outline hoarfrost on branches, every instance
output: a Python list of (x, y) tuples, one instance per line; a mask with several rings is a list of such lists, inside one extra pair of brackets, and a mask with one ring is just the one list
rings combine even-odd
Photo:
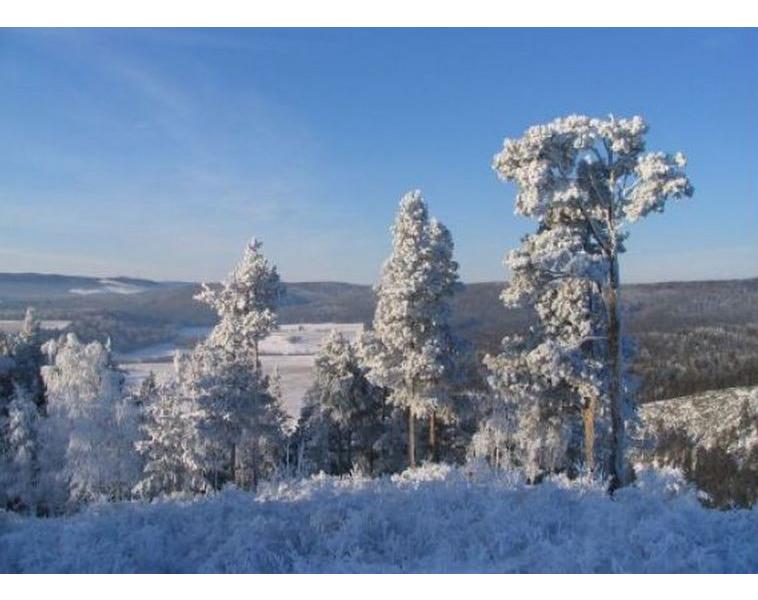
[[(642, 117), (597, 119), (573, 115), (529, 128), (519, 139), (506, 139), (502, 150), (494, 157), (493, 168), (502, 179), (517, 183), (515, 213), (538, 220), (537, 232), (523, 237), (521, 247), (509, 253), (505, 261), (513, 276), (502, 297), (506, 306), (534, 305), (540, 321), (528, 340), (505, 340), (503, 355), (487, 359), (497, 388), (505, 395), (535, 399), (561, 393), (567, 401), (558, 410), (568, 418), (580, 411), (584, 425), (585, 466), (592, 471), (596, 464), (611, 476), (613, 488), (628, 482), (630, 474), (627, 462), (627, 430), (634, 420), (633, 386), (625, 370), (627, 344), (622, 337), (619, 261), (628, 233), (625, 226), (654, 211), (661, 212), (668, 200), (691, 197), (694, 190), (683, 170), (687, 162), (683, 154), (646, 153), (645, 138), (648, 128)], [(544, 422), (539, 417), (532, 425)]]

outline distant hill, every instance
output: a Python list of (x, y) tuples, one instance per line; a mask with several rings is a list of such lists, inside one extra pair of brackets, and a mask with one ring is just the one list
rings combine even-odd
[(0, 273), (0, 302), (4, 303), (15, 301), (41, 300), (57, 298), (61, 299), (91, 294), (108, 293), (114, 294), (134, 292), (153, 289), (173, 284), (155, 282), (148, 280), (124, 277), (104, 278), (31, 273)]
[(645, 440), (638, 450), (640, 461), (675, 466), (683, 471), (689, 480), (694, 482), (699, 489), (709, 494), (709, 503), (723, 508), (734, 504), (749, 507), (758, 502), (758, 386), (724, 389), (647, 404), (639, 411)]
[[(644, 397), (652, 400), (728, 386), (758, 384), (758, 278), (739, 280), (680, 282), (625, 285), (622, 292), (626, 328), (640, 343), (640, 354), (634, 370), (644, 379)], [(72, 320), (72, 328), (85, 338), (111, 337), (116, 350), (126, 351), (174, 339), (179, 327), (211, 325), (216, 321), (213, 312), (192, 298), (201, 287), (193, 282), (160, 282), (125, 277), (99, 278), (25, 273), (21, 274), (0, 274), (0, 319), (21, 319), (27, 306), (33, 305), (42, 319)], [(290, 282), (278, 314), (282, 323), (371, 322), (375, 305), (375, 294), (371, 286), (334, 282)], [(458, 334), (472, 342), (479, 352), (496, 352), (504, 335), (526, 331), (534, 316), (530, 309), (505, 309), (499, 299), (504, 282), (489, 282), (466, 285), (453, 299), (453, 324)]]
[[(209, 325), (215, 321), (214, 313), (192, 298), (201, 288), (194, 282), (160, 282), (126, 277), (98, 278), (29, 273), (0, 274), (0, 319), (21, 318), (27, 306), (34, 305), (42, 319), (74, 319), (83, 315), (104, 314), (123, 317), (131, 321), (172, 325)], [(688, 327), (727, 325), (758, 322), (758, 278), (738, 280), (636, 284), (623, 286), (623, 298), (627, 325), (632, 332), (673, 331)], [(279, 311), (282, 323), (315, 322), (370, 322), (375, 308), (375, 294), (371, 286), (336, 282), (298, 282), (285, 284), (287, 291)], [(486, 282), (466, 285), (454, 298), (453, 307), (454, 324), (461, 332), (467, 332), (487, 348), (494, 349), (503, 335), (525, 329), (531, 321), (531, 311), (523, 309), (505, 309), (499, 299), (504, 282)]]

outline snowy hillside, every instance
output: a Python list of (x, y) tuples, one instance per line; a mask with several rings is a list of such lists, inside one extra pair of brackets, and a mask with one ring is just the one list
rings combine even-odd
[[(710, 449), (718, 446), (737, 459), (744, 460), (753, 448), (758, 446), (758, 386), (751, 387), (716, 390), (691, 396), (646, 404), (640, 409), (641, 416), (647, 430), (651, 433), (676, 430), (686, 431), (695, 447)], [(738, 431), (743, 435), (736, 435)]]
[(69, 289), (69, 293), (83, 296), (95, 294), (135, 294), (144, 292), (148, 288), (121, 280), (113, 279), (98, 279), (94, 286), (81, 288), (73, 288)]
[[(40, 326), (43, 330), (52, 331), (61, 331), (70, 325), (70, 321), (60, 320), (40, 320)], [(18, 333), (21, 329), (23, 324), (23, 320), (0, 320), (0, 333)]]
[(557, 478), (536, 486), (526, 486), (512, 473), (474, 472), (442, 466), (429, 466), (381, 480), (323, 477), (265, 486), (258, 495), (232, 490), (194, 501), (173, 500), (93, 506), (70, 518), (36, 519), (0, 512), (0, 571), (26, 572), (758, 572), (758, 512), (746, 510), (716, 511), (703, 508), (675, 471), (642, 471), (635, 486), (620, 491), (612, 501), (597, 486)]
[(682, 469), (688, 478), (710, 495), (713, 505), (724, 506), (735, 504), (750, 506), (758, 501), (758, 386), (720, 390), (643, 405), (640, 411), (645, 441), (639, 457), (643, 462), (670, 465)]

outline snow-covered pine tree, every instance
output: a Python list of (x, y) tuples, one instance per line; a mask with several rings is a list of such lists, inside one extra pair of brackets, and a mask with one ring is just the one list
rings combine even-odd
[(40, 467), (53, 509), (64, 508), (60, 504), (72, 505), (97, 498), (120, 499), (128, 497), (139, 475), (139, 463), (134, 446), (137, 436), (137, 412), (132, 401), (123, 391), (124, 375), (113, 366), (109, 352), (98, 341), (83, 345), (74, 334), (69, 334), (60, 340), (48, 342), (44, 347), (51, 364), (42, 368), (42, 374), (47, 391), (47, 417), (43, 422)]
[(209, 305), (218, 313), (220, 321), (211, 334), (213, 344), (236, 354), (253, 354), (256, 369), (260, 371), (259, 342), (277, 328), (276, 308), (285, 290), (275, 267), (270, 264), (261, 251), (262, 243), (254, 238), (246, 247), (243, 257), (219, 289), (214, 289), (203, 283), (203, 291), (194, 297)]
[(141, 436), (135, 447), (145, 460), (141, 478), (133, 490), (137, 496), (150, 498), (175, 492), (206, 492), (207, 486), (196, 453), (197, 443), (193, 426), (195, 420), (191, 404), (184, 399), (179, 392), (183, 371), (181, 358), (177, 357), (175, 364), (176, 377), (165, 384), (156, 384), (154, 377), (148, 377), (141, 386), (139, 396), (142, 400), (142, 411)]
[(502, 351), (497, 357), (486, 357), (485, 361), (491, 372), (490, 383), (503, 406), (495, 408), (489, 427), (501, 426), (500, 436), (508, 437), (512, 464), (523, 467), (531, 480), (544, 472), (569, 469), (578, 458), (567, 453), (579, 446), (577, 431), (581, 413), (585, 423), (586, 468), (591, 469), (596, 451), (594, 443), (596, 425), (601, 435), (606, 432), (605, 410), (597, 410), (597, 398), (603, 397), (603, 364), (593, 352), (593, 342), (601, 337), (597, 319), (593, 319), (587, 289), (580, 279), (565, 277), (558, 283), (534, 266), (535, 262), (518, 263), (512, 262), (512, 281), (501, 297), (509, 306), (518, 305), (527, 301), (521, 296), (514, 298), (510, 293), (523, 288), (527, 280), (534, 293), (527, 299), (535, 306), (538, 319), (527, 336), (513, 336), (504, 338)]
[(37, 405), (41, 407), (44, 401), (44, 388), (40, 373), (40, 369), (44, 361), (41, 349), (42, 339), (40, 323), (33, 308), (28, 308), (21, 329), (18, 333), (6, 333), (0, 332), (0, 416), (7, 415), (7, 406), (17, 386), (23, 387)]
[(198, 345), (186, 359), (185, 376), (180, 393), (190, 404), (194, 418), (197, 459), (209, 485), (218, 490), (226, 481), (233, 481), (239, 485), (256, 487), (259, 480), (274, 470), (281, 458), (284, 442), (283, 428), (286, 416), (268, 387), (268, 378), (257, 370), (253, 354), (246, 356), (228, 352), (225, 346), (217, 345), (219, 338), (212, 335), (209, 339)]
[(312, 466), (312, 470), (322, 470), (336, 474), (343, 474), (357, 468), (367, 473), (373, 473), (376, 459), (374, 445), (382, 433), (384, 393), (366, 379), (364, 368), (360, 364), (355, 348), (346, 337), (337, 331), (332, 331), (325, 340), (315, 359), (315, 380), (307, 395), (307, 407), (300, 422), (300, 443), (304, 444), (304, 456)]
[(390, 390), (389, 401), (407, 411), (408, 421), (408, 460), (410, 467), (416, 464), (415, 418), (436, 415), (443, 407), (441, 401), (447, 397), (446, 388), (454, 368), (454, 343), (447, 324), (448, 302), (457, 280), (457, 265), (452, 259), (452, 240), (447, 230), (437, 222), (430, 223), (427, 207), (419, 191), (411, 191), (402, 198), (393, 229), (393, 251), (383, 267), (372, 331), (366, 333), (361, 340), (361, 352), (370, 379), (374, 384)]
[(429, 292), (432, 298), (431, 311), (434, 316), (431, 321), (432, 332), (441, 351), (440, 361), (443, 369), (439, 377), (427, 388), (433, 395), (429, 401), (429, 439), (430, 457), (432, 461), (438, 460), (438, 420), (449, 421), (455, 418), (455, 395), (464, 377), (464, 371), (469, 358), (469, 349), (453, 335), (449, 322), (451, 314), (451, 301), (456, 290), (462, 287), (458, 277), (458, 263), (453, 259), (454, 245), (451, 233), (444, 225), (435, 218), (431, 218), (429, 225), (429, 247), (430, 261)]
[(280, 461), (285, 442), (283, 428), (286, 416), (277, 399), (269, 390), (269, 378), (262, 374), (258, 343), (276, 328), (276, 304), (285, 291), (275, 266), (271, 266), (261, 252), (261, 243), (254, 239), (246, 248), (243, 258), (218, 291), (206, 286), (195, 298), (212, 306), (219, 314), (219, 322), (206, 340), (197, 346), (186, 360), (185, 375), (180, 393), (190, 402), (196, 423), (197, 455), (210, 486), (217, 488), (229, 479), (241, 485), (257, 486), (259, 479), (273, 471)]
[(3, 475), (0, 479), (6, 500), (11, 508), (35, 511), (38, 493), (37, 484), (38, 471), (39, 425), (39, 413), (33, 395), (20, 385), (16, 385), (4, 422), (2, 434), (5, 440), (5, 464), (1, 465), (3, 469)]
[[(39, 372), (43, 361), (40, 324), (33, 308), (28, 308), (19, 333), (0, 333), (0, 501), (12, 507), (31, 509), (36, 492), (31, 489), (32, 481), (36, 486), (36, 422), (31, 420), (33, 414), (28, 405), (30, 401), (37, 411), (44, 406), (44, 386)], [(27, 465), (35, 474), (33, 478), (30, 471), (20, 465), (31, 457)]]
[(43, 339), (40, 321), (34, 308), (29, 307), (26, 311), (24, 320), (17, 339), (16, 349), (14, 353), (17, 367), (16, 383), (24, 388), (32, 400), (40, 408), (44, 402), (44, 387), (40, 371), (44, 358), (41, 348)]
[(153, 403), (159, 392), (159, 387), (156, 376), (154, 371), (151, 370), (146, 377), (140, 384), (139, 388), (134, 396), (134, 401), (137, 407), (141, 409)]
[[(538, 232), (524, 237), (521, 247), (506, 258), (514, 276), (503, 297), (507, 305), (533, 301), (540, 315), (542, 340), (527, 345), (522, 354), (527, 372), (536, 367), (537, 379), (547, 376), (550, 386), (559, 393), (562, 385), (576, 389), (585, 406), (585, 433), (590, 437), (594, 418), (589, 412), (607, 406), (610, 422), (608, 469), (614, 490), (631, 479), (626, 457), (627, 423), (634, 416), (634, 403), (627, 383), (621, 322), (619, 256), (623, 251), (627, 225), (652, 212), (662, 212), (668, 199), (693, 196), (693, 188), (684, 172), (686, 160), (682, 154), (645, 153), (646, 124), (641, 117), (596, 119), (574, 115), (529, 128), (520, 139), (506, 139), (502, 151), (495, 156), (493, 167), (501, 178), (518, 184), (515, 213), (538, 220)], [(502, 375), (509, 366), (507, 362), (493, 365)]]

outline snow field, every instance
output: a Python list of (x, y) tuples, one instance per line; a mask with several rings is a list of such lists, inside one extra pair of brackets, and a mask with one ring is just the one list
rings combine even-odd
[(597, 484), (556, 477), (536, 486), (526, 486), (517, 474), (474, 467), (462, 468), (428, 465), (386, 479), (320, 477), (265, 484), (257, 495), (232, 489), (201, 499), (171, 498), (152, 503), (96, 504), (69, 518), (39, 519), (0, 512), (0, 572), (18, 572), (758, 572), (758, 512), (747, 510), (717, 511), (704, 508), (676, 470), (639, 470), (637, 483), (609, 498)]
[[(312, 324), (305, 324), (283, 325), (261, 343), (261, 360), (265, 373), (270, 374), (277, 368), (281, 377), (282, 401), (285, 409), (291, 417), (295, 418), (299, 415), (305, 393), (313, 382), (313, 367), (315, 355), (326, 337), (333, 330), (340, 331), (349, 341), (354, 341), (364, 328), (361, 323), (326, 323)], [(157, 358), (172, 356), (176, 348), (160, 345), (153, 348), (161, 350), (155, 354), (147, 353), (143, 350), (120, 356), (122, 360), (134, 358), (135, 362), (122, 362), (120, 366), (127, 372), (127, 384), (132, 386), (137, 385), (152, 371), (159, 382), (166, 382), (173, 374), (173, 365), (171, 361), (156, 362)], [(195, 331), (197, 335), (203, 331)]]

